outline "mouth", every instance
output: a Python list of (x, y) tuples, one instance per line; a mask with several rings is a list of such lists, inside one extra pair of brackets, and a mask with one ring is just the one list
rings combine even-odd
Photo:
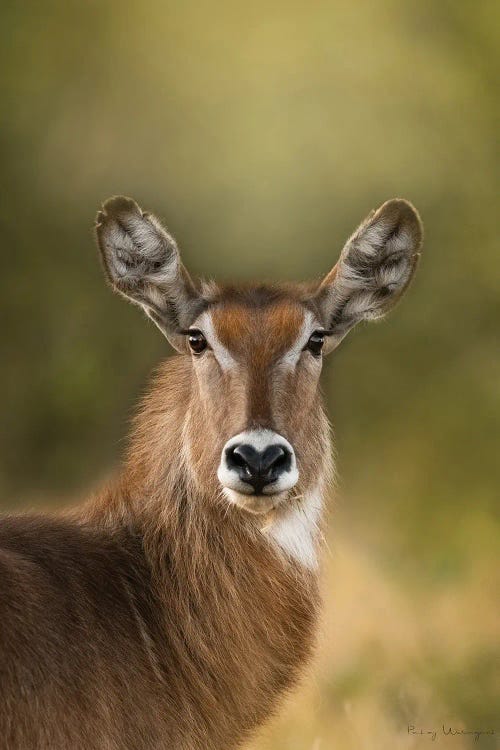
[(286, 500), (289, 495), (289, 491), (285, 491), (265, 494), (254, 494), (244, 493), (227, 487), (223, 487), (223, 493), (227, 500), (232, 504), (254, 515), (262, 515), (268, 513)]

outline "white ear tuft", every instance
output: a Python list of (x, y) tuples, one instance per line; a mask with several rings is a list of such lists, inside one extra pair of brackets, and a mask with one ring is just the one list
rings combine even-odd
[(395, 199), (387, 202), (369, 215), (347, 242), (336, 265), (323, 281), (318, 292), (318, 298), (327, 329), (332, 331), (330, 349), (337, 344), (355, 324), (364, 319), (375, 319), (381, 317), (394, 306), (406, 289), (416, 269), (423, 234), (421, 221), (414, 207), (407, 200)]
[(130, 198), (119, 196), (107, 200), (96, 218), (96, 234), (106, 274), (113, 288), (144, 309), (175, 346), (179, 344), (178, 329), (188, 325), (200, 298), (180, 260), (179, 252), (175, 240), (162, 226), (157, 218), (141, 210), (137, 203)]
[(175, 241), (163, 228), (158, 220), (152, 215), (142, 212), (139, 206), (131, 199), (120, 196), (109, 199), (97, 215), (96, 230), (99, 246), (101, 250), (105, 268), (111, 283), (124, 293), (138, 286), (143, 286), (149, 282), (156, 284), (171, 283), (178, 273), (179, 255)]

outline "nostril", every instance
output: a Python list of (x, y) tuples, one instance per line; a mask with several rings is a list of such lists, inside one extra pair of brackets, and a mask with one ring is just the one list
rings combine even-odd
[(237, 444), (231, 448), (230, 447), (226, 453), (226, 459), (229, 467), (238, 470), (241, 475), (243, 471), (245, 475), (251, 476), (259, 472), (259, 464), (260, 466), (259, 454), (252, 446), (244, 444)]
[(261, 455), (260, 463), (262, 472), (266, 472), (272, 469), (278, 468), (280, 463), (284, 463), (286, 460), (286, 452), (283, 446), (279, 445), (271, 445), (265, 449), (265, 450)]
[(244, 458), (237, 449), (230, 449), (227, 454), (228, 461), (233, 464), (237, 466), (242, 468), (247, 466), (246, 460)]
[(281, 454), (278, 458), (276, 458), (273, 464), (273, 468), (277, 468), (277, 469), (281, 468), (286, 469), (290, 462), (290, 455), (288, 451), (282, 449)]

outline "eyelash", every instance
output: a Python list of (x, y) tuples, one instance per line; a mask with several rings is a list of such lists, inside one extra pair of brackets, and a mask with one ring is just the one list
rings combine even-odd
[(182, 332), (187, 338), (187, 342), (194, 356), (198, 356), (202, 354), (208, 348), (208, 343), (206, 338), (201, 330), (195, 329), (191, 329)]
[(321, 356), (322, 350), (324, 345), (327, 332), (322, 330), (315, 330), (310, 336), (306, 345), (304, 349), (310, 351), (312, 355), (318, 358)]

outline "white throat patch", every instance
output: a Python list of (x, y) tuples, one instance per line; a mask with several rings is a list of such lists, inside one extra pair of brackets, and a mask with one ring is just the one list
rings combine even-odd
[(275, 544), (287, 555), (305, 567), (314, 570), (318, 565), (316, 548), (319, 534), (318, 524), (320, 519), (322, 507), (322, 496), (320, 490), (314, 490), (309, 493), (289, 507), (278, 507), (275, 515), (268, 526), (264, 528), (262, 533), (269, 538), (270, 542)]

